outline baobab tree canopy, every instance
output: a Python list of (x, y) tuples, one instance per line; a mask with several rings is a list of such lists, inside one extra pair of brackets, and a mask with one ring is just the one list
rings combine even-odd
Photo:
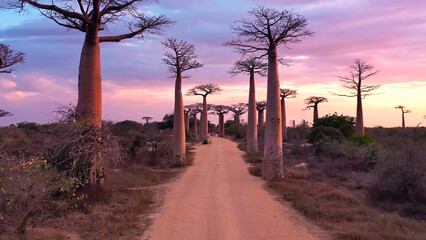
[(231, 69), (232, 70), (227, 71), (232, 75), (230, 76), (235, 76), (241, 73), (248, 73), (246, 74), (256, 73), (262, 76), (266, 76), (267, 68), (268, 68), (268, 64), (260, 60), (259, 60), (255, 57), (251, 57), (246, 59), (236, 61)]
[(0, 73), (10, 73), (14, 70), (10, 67), (18, 63), (23, 63), (24, 61), (24, 53), (15, 51), (8, 46), (8, 45), (0, 43)]
[(306, 107), (309, 108), (314, 107), (314, 105), (324, 102), (328, 102), (328, 99), (324, 97), (312, 96), (310, 97), (309, 97), (304, 100), (305, 104), (309, 105)]
[(297, 94), (297, 90), (292, 90), (285, 88), (281, 88), (280, 90), (280, 94), (281, 98), (295, 98)]
[(381, 87), (381, 84), (371, 84), (369, 85), (363, 84), (363, 81), (377, 74), (380, 71), (374, 71), (374, 66), (367, 64), (367, 62), (359, 59), (355, 59), (354, 64), (349, 66), (350, 70), (349, 75), (345, 76), (338, 76), (340, 82), (341, 80), (343, 88), (349, 89), (348, 94), (334, 93), (332, 94), (339, 96), (351, 97), (355, 97), (360, 96), (358, 97), (364, 98), (370, 95), (374, 95), (373, 91)]
[(0, 117), (6, 117), (13, 116), (13, 114), (7, 111), (0, 109)]
[(244, 19), (236, 21), (237, 25), (232, 26), (233, 31), (237, 34), (238, 38), (228, 42), (224, 45), (232, 46), (238, 51), (243, 54), (252, 53), (256, 53), (260, 51), (261, 57), (266, 56), (271, 48), (283, 44), (287, 46), (287, 44), (300, 42), (304, 37), (313, 35), (313, 33), (306, 28), (308, 24), (307, 19), (289, 10), (278, 11), (278, 10), (259, 5), (248, 12), (253, 19)]
[[(180, 74), (184, 72), (192, 69), (196, 69), (201, 67), (204, 65), (196, 61), (197, 56), (195, 53), (195, 49), (194, 45), (182, 40), (180, 41), (174, 38), (168, 38), (166, 41), (162, 42), (163, 45), (171, 50), (171, 52), (167, 52), (163, 55), (166, 57), (162, 59), (163, 63), (169, 66), (168, 69), (169, 72), (173, 73), (172, 78), (175, 78), (180, 72)], [(190, 78), (186, 74), (183, 78)]]

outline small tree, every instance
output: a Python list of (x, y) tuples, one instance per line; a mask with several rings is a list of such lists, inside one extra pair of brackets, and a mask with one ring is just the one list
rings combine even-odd
[(339, 80), (341, 81), (344, 88), (349, 89), (349, 94), (343, 94), (333, 93), (334, 95), (348, 97), (357, 97), (356, 127), (356, 134), (364, 134), (364, 122), (362, 106), (362, 99), (369, 95), (373, 95), (372, 91), (373, 91), (381, 87), (381, 84), (377, 84), (367, 85), (363, 84), (363, 80), (364, 81), (378, 73), (378, 71), (373, 71), (374, 67), (366, 62), (356, 58), (354, 64), (349, 66), (350, 68), (350, 74), (347, 76), (338, 76)]
[(154, 119), (153, 118), (149, 116), (146, 116), (141, 118), (146, 121), (146, 124), (148, 124), (150, 120)]
[(286, 117), (285, 98), (295, 98), (297, 94), (297, 90), (292, 90), (284, 88), (281, 88), (280, 91), (281, 101), (281, 105), (282, 123), (282, 128), (283, 142), (287, 142), (288, 135), (287, 132)]
[(178, 166), (181, 165), (185, 156), (186, 148), (185, 134), (184, 111), (182, 92), (181, 86), (182, 84), (182, 78), (190, 78), (186, 75), (181, 75), (186, 71), (199, 68), (203, 66), (202, 64), (196, 61), (195, 46), (185, 41), (178, 41), (174, 38), (169, 38), (165, 41), (161, 43), (172, 51), (164, 54), (165, 58), (162, 59), (164, 64), (168, 65), (168, 71), (172, 73), (171, 77), (176, 78), (175, 85), (175, 95), (174, 114), (173, 137), (173, 154), (174, 164)]
[(219, 131), (219, 137), (224, 137), (225, 135), (224, 119), (224, 115), (228, 113), (229, 111), (228, 106), (222, 105), (212, 105), (212, 107), (214, 111), (213, 113), (217, 115), (218, 115), (219, 119), (218, 127)]
[(305, 104), (307, 104), (307, 106), (305, 109), (313, 108), (314, 109), (313, 114), (313, 121), (315, 124), (315, 122), (318, 118), (318, 104), (324, 102), (328, 102), (328, 99), (324, 97), (323, 97), (312, 96), (305, 99)]
[(11, 49), (8, 45), (0, 43), (0, 73), (10, 73), (14, 70), (10, 67), (12, 66), (19, 63), (23, 63), (24, 61), (24, 53), (20, 52), (17, 52)]
[(245, 113), (247, 112), (247, 105), (249, 104), (243, 103), (237, 103), (239, 104), (235, 104), (228, 106), (228, 110), (234, 113), (234, 123), (237, 125), (241, 124), (240, 123), (240, 116)]
[(239, 25), (232, 26), (232, 28), (239, 38), (227, 42), (225, 45), (233, 47), (239, 52), (243, 54), (258, 54), (262, 57), (267, 57), (268, 61), (267, 102), (267, 106), (265, 134), (264, 155), (262, 171), (262, 177), (267, 180), (273, 180), (282, 179), (283, 175), (282, 146), (282, 126), (280, 100), (280, 82), (278, 72), (278, 57), (277, 50), (280, 45), (288, 46), (291, 43), (295, 43), (299, 42), (306, 36), (311, 36), (313, 33), (307, 29), (308, 22), (305, 18), (288, 10), (280, 11), (259, 5), (248, 12), (253, 19), (243, 19), (235, 22)]
[(264, 123), (264, 111), (266, 108), (266, 101), (259, 101), (261, 102), (256, 102), (256, 108), (258, 111), (258, 129), (259, 131), (263, 131)]
[(201, 138), (206, 139), (208, 138), (208, 119), (207, 115), (208, 111), (207, 100), (207, 96), (211, 94), (217, 94), (221, 92), (222, 90), (218, 85), (210, 83), (211, 84), (203, 84), (195, 86), (192, 88), (188, 90), (187, 95), (189, 96), (193, 96), (198, 95), (203, 97), (203, 109), (201, 119)]
[(413, 112), (410, 110), (406, 110), (406, 107), (401, 105), (397, 106), (396, 105), (395, 109), (400, 109), (402, 113), (402, 127), (404, 130), (405, 126), (405, 113), (409, 113)]
[(234, 63), (233, 68), (228, 72), (233, 76), (243, 73), (249, 74), (250, 78), (249, 96), (248, 107), (248, 113), (247, 136), (247, 151), (251, 151), (258, 152), (257, 132), (256, 109), (255, 84), (255, 80), (254, 75), (256, 73), (262, 76), (266, 76), (266, 73), (268, 66), (265, 62), (259, 60), (255, 57), (251, 57), (244, 60), (240, 60)]

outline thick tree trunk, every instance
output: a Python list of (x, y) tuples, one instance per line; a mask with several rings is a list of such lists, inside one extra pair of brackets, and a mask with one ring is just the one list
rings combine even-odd
[(313, 119), (314, 123), (318, 120), (319, 116), (318, 118), (318, 103), (315, 103), (313, 113)]
[(259, 111), (258, 109), (258, 129), (259, 131), (263, 131), (264, 123), (264, 110)]
[(175, 85), (175, 99), (174, 112), (173, 135), (173, 157), (174, 165), (179, 166), (181, 165), (185, 156), (185, 132), (184, 113), (183, 100), (181, 86), (182, 80), (181, 73), (182, 72), (178, 71), (176, 80)]
[(221, 114), (219, 116), (219, 137), (223, 137), (225, 136), (224, 131), (225, 133), (224, 128), (224, 116), (225, 115)]
[(255, 88), (255, 84), (254, 73), (252, 70), (250, 73), (250, 87), (249, 91), (248, 112), (248, 116), (247, 137), (247, 151), (258, 152), (257, 130), (256, 113), (256, 105)]
[(207, 100), (206, 102), (207, 95), (206, 95), (204, 96), (203, 97), (203, 109), (202, 116), (201, 121), (202, 119), (201, 130), (201, 137), (203, 140), (208, 138), (208, 120), (207, 111), (208, 113), (207, 106)]
[(357, 100), (357, 106), (356, 123), (356, 134), (364, 134), (364, 125), (363, 118), (362, 101), (361, 95), (362, 94), (358, 93)]
[(185, 130), (189, 130), (189, 113), (188, 112), (184, 112), (184, 116), (185, 126)]
[(282, 123), (282, 134), (283, 142), (287, 142), (287, 134), (286, 117), (285, 101), (285, 97), (282, 97), (281, 100), (281, 107)]
[(271, 46), (268, 52), (268, 65), (267, 100), (267, 107), (264, 143), (264, 152), (262, 168), (262, 178), (268, 180), (279, 180), (283, 178), (283, 165), (282, 142), (282, 126), (281, 117), (280, 94), (280, 85), (278, 71), (278, 66), (276, 46)]
[[(77, 115), (77, 119), (85, 123), (95, 125), (94, 141), (98, 141), (100, 133), (101, 124), (102, 102), (101, 70), (100, 55), (100, 49), (98, 33), (99, 26), (96, 24), (90, 24), (87, 30), (80, 58), (78, 81), (78, 92)], [(97, 184), (102, 182), (98, 177), (102, 168), (102, 160), (100, 152), (91, 160), (91, 166), (89, 174), (89, 181), (91, 186), (96, 186)]]
[(402, 127), (404, 130), (405, 126), (405, 118), (403, 110), (402, 111)]
[(194, 120), (194, 137), (197, 138), (198, 136), (198, 120), (196, 116), (196, 115), (193, 116)]

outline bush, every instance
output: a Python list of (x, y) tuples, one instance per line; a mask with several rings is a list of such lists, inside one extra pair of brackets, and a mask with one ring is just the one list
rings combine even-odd
[(367, 134), (352, 135), (348, 140), (357, 146), (361, 146), (371, 144), (376, 142), (373, 136), (366, 133)]
[(31, 134), (39, 132), (41, 132), (43, 126), (39, 124), (34, 122), (29, 122), (25, 121), (17, 124), (17, 127), (24, 130), (27, 134)]
[(246, 130), (245, 125), (240, 124), (236, 124), (232, 121), (227, 121), (225, 125), (225, 131), (227, 135), (230, 135), (235, 137), (235, 139), (241, 139), (245, 138), (246, 134)]
[(344, 139), (344, 137), (340, 130), (336, 128), (327, 126), (317, 126), (319, 127), (314, 127), (308, 136), (308, 142), (314, 144), (324, 140), (327, 141), (333, 141), (342, 142)]
[(313, 128), (320, 127), (320, 126), (333, 127), (337, 129), (347, 138), (354, 134), (355, 132), (355, 122), (354, 117), (347, 116), (341, 115), (340, 116), (335, 113), (332, 115), (327, 115), (321, 118), (317, 119), (314, 123)]
[(30, 144), (30, 142), (28, 138), (24, 132), (20, 129), (16, 127), (12, 126), (8, 127), (4, 127), (0, 129), (0, 148), (2, 148), (5, 152), (6, 150), (8, 154), (17, 155), (24, 153), (29, 148)]

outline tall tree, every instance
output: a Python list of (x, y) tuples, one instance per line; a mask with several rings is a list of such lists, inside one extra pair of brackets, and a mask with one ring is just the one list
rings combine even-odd
[(267, 102), (267, 106), (264, 149), (262, 173), (263, 178), (269, 180), (283, 179), (282, 136), (281, 128), (280, 87), (280, 83), (278, 73), (278, 61), (277, 50), (279, 46), (283, 45), (287, 47), (289, 44), (299, 42), (305, 37), (314, 34), (307, 29), (308, 22), (305, 18), (292, 12), (287, 10), (279, 11), (278, 10), (258, 5), (257, 7), (251, 9), (249, 13), (252, 18), (239, 20), (232, 28), (238, 37), (232, 41), (228, 41), (225, 45), (234, 47), (238, 51), (243, 54), (258, 54), (262, 57), (267, 57), (268, 61)]
[(367, 64), (367, 62), (356, 58), (353, 65), (349, 65), (350, 71), (348, 76), (338, 76), (339, 80), (341, 81), (344, 88), (349, 89), (349, 93), (345, 94), (333, 93), (334, 95), (348, 97), (357, 97), (356, 120), (356, 134), (364, 134), (364, 122), (362, 104), (362, 99), (370, 95), (374, 95), (373, 91), (381, 87), (381, 84), (375, 84), (367, 85), (363, 83), (364, 81), (378, 73), (378, 71), (374, 71), (374, 66)]
[(13, 116), (13, 114), (7, 111), (0, 109), (0, 118), (5, 117)]
[(313, 121), (315, 124), (315, 122), (318, 118), (318, 104), (322, 103), (323, 102), (328, 102), (328, 99), (324, 97), (312, 96), (310, 97), (309, 97), (304, 100), (307, 105), (307, 106), (305, 109), (313, 108)]
[(200, 134), (202, 139), (207, 139), (208, 137), (208, 117), (207, 115), (208, 111), (207, 100), (207, 96), (211, 94), (217, 94), (221, 92), (222, 91), (218, 85), (209, 83), (211, 84), (203, 84), (195, 86), (192, 88), (188, 90), (187, 95), (190, 96), (198, 95), (203, 97), (203, 109), (201, 119), (201, 134)]
[(260, 101), (256, 103), (256, 108), (258, 111), (258, 127), (259, 131), (262, 131), (264, 126), (264, 111), (266, 108), (266, 101)]
[(185, 130), (189, 130), (189, 117), (192, 107), (192, 105), (185, 105), (183, 110), (184, 112), (184, 116)]
[(247, 151), (252, 151), (257, 152), (258, 150), (257, 132), (256, 109), (255, 84), (255, 75), (256, 73), (262, 76), (266, 76), (266, 72), (268, 67), (267, 63), (257, 59), (256, 57), (251, 57), (246, 59), (237, 61), (235, 62), (233, 68), (228, 72), (233, 76), (243, 73), (249, 74), (249, 90), (248, 113), (247, 140)]
[(146, 124), (150, 122), (149, 121), (153, 119), (153, 118), (149, 116), (146, 116), (141, 118), (146, 121)]
[(202, 113), (203, 105), (200, 103), (195, 103), (197, 104), (192, 104), (191, 107), (190, 115), (193, 117), (194, 121), (194, 137), (198, 138), (197, 137), (199, 136), (198, 129), (198, 124), (197, 115), (198, 113)]
[(213, 113), (217, 115), (218, 115), (219, 119), (218, 120), (219, 137), (223, 137), (225, 136), (224, 132), (224, 115), (228, 113), (229, 111), (228, 106), (222, 105), (212, 105), (212, 107), (214, 111)]
[(169, 38), (165, 41), (161, 43), (172, 51), (164, 54), (165, 58), (162, 59), (164, 64), (168, 65), (168, 71), (172, 73), (172, 77), (176, 79), (175, 84), (175, 95), (174, 114), (173, 137), (173, 158), (174, 164), (178, 166), (182, 164), (186, 151), (185, 131), (184, 114), (184, 110), (181, 84), (182, 86), (182, 78), (189, 78), (189, 75), (181, 75), (185, 72), (192, 69), (196, 69), (204, 66), (196, 60), (195, 46), (185, 41), (179, 41), (174, 38)]
[(404, 130), (405, 126), (405, 113), (409, 113), (413, 112), (411, 110), (407, 110), (405, 106), (399, 105), (400, 106), (396, 106), (395, 109), (400, 109), (402, 113), (402, 127)]
[[(163, 15), (155, 16), (148, 16), (138, 11), (138, 5), (146, 1), (144, 0), (113, 0), (109, 1), (101, 0), (95, 0), (91, 1), (81, 0), (70, 1), (64, 0), (55, 1), (43, 0), (15, 0), (16, 5), (22, 12), (27, 4), (38, 10), (46, 17), (52, 20), (59, 25), (71, 29), (75, 29), (83, 32), (85, 36), (80, 58), (80, 62), (78, 80), (78, 102), (77, 109), (79, 119), (90, 119), (91, 123), (99, 127), (101, 126), (101, 79), (100, 46), (100, 42), (119, 42), (125, 39), (133, 38), (138, 35), (143, 36), (147, 33), (155, 34), (160, 32), (165, 27), (175, 23)], [(99, 32), (108, 29), (108, 25), (115, 22), (130, 19), (135, 20), (128, 23), (129, 32), (123, 34), (107, 36), (99, 36)]]
[[(113, 0), (109, 1), (103, 0), (77, 0), (73, 1), (65, 0), (54, 1), (44, 0), (13, 0), (13, 5), (23, 12), (26, 4), (40, 11), (42, 15), (52, 20), (59, 25), (71, 29), (75, 29), (83, 32), (85, 36), (81, 53), (78, 78), (78, 93), (77, 116), (79, 120), (94, 126), (94, 134), (98, 135), (101, 127), (102, 100), (101, 81), (100, 42), (119, 42), (139, 35), (143, 37), (145, 33), (149, 33), (153, 34), (158, 33), (165, 27), (175, 23), (163, 15), (155, 16), (148, 16), (138, 11), (137, 5), (146, 1), (143, 0)], [(128, 22), (128, 32), (123, 34), (106, 36), (99, 36), (99, 31), (104, 31), (111, 23), (132, 18), (134, 22)], [(90, 170), (90, 184), (93, 186), (100, 182), (99, 174), (102, 170), (101, 157), (99, 153), (96, 159), (91, 160), (92, 162)], [(97, 135), (94, 140), (101, 139)]]
[(233, 104), (229, 106), (228, 105), (228, 110), (234, 113), (234, 123), (236, 124), (240, 124), (240, 116), (247, 112), (247, 108), (248, 104), (244, 103), (240, 103), (236, 104)]
[(0, 43), (0, 73), (10, 73), (14, 70), (11, 67), (16, 64), (25, 62), (24, 61), (24, 53), (20, 52), (17, 52), (12, 49), (8, 45)]
[(285, 98), (295, 98), (297, 94), (297, 90), (292, 90), (285, 88), (281, 88), (280, 91), (281, 101), (281, 105), (282, 123), (282, 128), (283, 142), (287, 142), (288, 135), (287, 132), (286, 117)]

